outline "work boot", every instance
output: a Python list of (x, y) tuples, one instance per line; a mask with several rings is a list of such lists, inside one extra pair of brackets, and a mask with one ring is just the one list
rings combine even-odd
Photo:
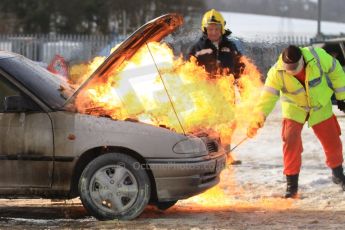
[(297, 197), (298, 187), (298, 180), (299, 174), (295, 175), (286, 175), (287, 183), (287, 187), (285, 195), (285, 198), (295, 198)]
[(339, 184), (344, 191), (345, 191), (345, 176), (343, 172), (343, 168), (341, 164), (340, 166), (337, 167), (332, 169), (332, 180), (335, 184)]

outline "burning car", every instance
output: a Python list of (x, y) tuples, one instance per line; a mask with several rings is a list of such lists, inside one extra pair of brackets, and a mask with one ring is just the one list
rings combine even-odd
[(206, 137), (201, 138), (148, 124), (131, 120), (116, 120), (109, 117), (78, 113), (75, 107), (75, 101), (89, 83), (102, 77), (110, 71), (114, 71), (125, 60), (133, 56), (142, 45), (150, 41), (158, 41), (182, 24), (182, 16), (170, 14), (158, 18), (142, 26), (118, 47), (76, 91), (65, 80), (51, 73), (22, 56), (7, 52), (0, 52), (0, 176), (0, 197), (5, 198), (40, 198), (68, 199), (80, 196), (82, 203), (90, 214), (101, 220), (112, 219), (133, 219), (141, 213), (149, 202), (163, 209), (169, 208), (180, 199), (184, 199), (200, 193), (217, 184), (219, 180), (219, 175), (225, 164), (225, 155), (216, 140)]

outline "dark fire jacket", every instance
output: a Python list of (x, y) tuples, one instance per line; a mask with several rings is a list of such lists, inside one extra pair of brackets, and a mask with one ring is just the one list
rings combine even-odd
[(234, 74), (235, 78), (239, 77), (241, 72), (244, 67), (244, 63), (240, 63), (240, 58), (242, 55), (238, 50), (234, 43), (228, 39), (226, 35), (222, 36), (218, 49), (207, 37), (207, 35), (203, 35), (196, 44), (192, 46), (189, 52), (189, 58), (192, 56), (196, 57), (198, 64), (205, 67), (206, 71), (212, 75), (219, 73), (226, 73), (227, 70), (230, 73)]

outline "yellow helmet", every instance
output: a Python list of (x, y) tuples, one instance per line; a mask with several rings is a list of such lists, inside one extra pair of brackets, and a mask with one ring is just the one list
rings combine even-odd
[(225, 22), (223, 17), (222, 14), (214, 9), (211, 10), (206, 12), (203, 17), (202, 19), (202, 23), (201, 27), (202, 31), (206, 33), (206, 29), (209, 24), (217, 24), (221, 25), (222, 29), (222, 34), (226, 33), (225, 32), (225, 26), (226, 22)]

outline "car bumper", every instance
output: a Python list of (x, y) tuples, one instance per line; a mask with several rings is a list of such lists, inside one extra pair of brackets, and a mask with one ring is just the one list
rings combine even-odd
[(148, 164), (153, 174), (156, 183), (157, 195), (159, 201), (168, 201), (188, 198), (197, 194), (201, 193), (217, 184), (218, 184), (221, 171), (225, 168), (226, 162), (226, 155), (223, 153), (215, 153), (199, 158), (177, 159), (152, 159), (148, 160)]

